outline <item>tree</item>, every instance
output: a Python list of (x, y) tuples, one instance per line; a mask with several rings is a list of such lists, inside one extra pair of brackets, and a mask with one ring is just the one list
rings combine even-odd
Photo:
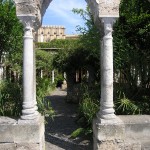
[(101, 38), (100, 35), (101, 35), (100, 32), (94, 22), (93, 16), (92, 15), (88, 7), (87, 6), (86, 10), (80, 9), (73, 9), (73, 12), (81, 16), (85, 22), (84, 28), (79, 25), (77, 27), (77, 31), (79, 31), (81, 33), (80, 38), (80, 43), (82, 43), (84, 51), (83, 53), (86, 53), (85, 61), (87, 65), (88, 66), (92, 66), (94, 73), (95, 71), (95, 76), (97, 76), (97, 81), (100, 78), (98, 74), (99, 74), (100, 70), (100, 38)]
[(39, 71), (43, 71), (45, 74), (46, 77), (47, 75), (47, 78), (50, 72), (51, 70), (52, 72), (53, 67), (52, 63), (53, 59), (53, 54), (50, 53), (52, 52), (48, 52), (43, 50), (36, 50), (36, 65), (37, 73), (39, 73)]
[(23, 29), (21, 23), (19, 23), (19, 21), (16, 16), (16, 12), (15, 7), (13, 0), (1, 0), (0, 3), (0, 61), (1, 61), (3, 54), (9, 54), (9, 57), (11, 57), (11, 54), (19, 50), (21, 50), (22, 46), (22, 37), (23, 37), (22, 33)]
[(114, 66), (115, 70), (118, 70), (123, 74), (128, 85), (132, 90), (131, 94), (133, 97), (133, 92), (137, 93), (137, 91), (139, 84), (138, 82), (140, 82), (140, 87), (141, 87), (145, 88), (146, 86), (150, 81), (150, 53), (149, 49), (150, 45), (149, 38), (150, 40), (150, 12), (149, 5), (150, 3), (146, 0), (127, 0), (129, 1), (122, 0), (120, 7), (120, 17), (118, 21), (115, 26), (114, 33)]
[[(99, 32), (94, 24), (94, 22), (91, 14), (88, 8), (86, 9), (88, 10), (77, 9), (73, 9), (73, 12), (79, 15), (81, 15), (85, 22), (85, 27), (77, 26), (77, 30), (81, 33), (78, 40), (69, 40), (71, 41), (67, 41), (71, 43), (71, 44), (68, 43), (67, 47), (64, 48), (59, 50), (57, 55), (55, 56), (54, 61), (55, 66), (62, 70), (67, 72), (70, 71), (70, 72), (73, 71), (83, 68), (90, 71), (90, 75), (92, 71), (93, 77), (93, 78), (99, 81), (99, 69), (100, 59), (99, 61), (100, 55), (99, 45), (100, 37), (100, 32)], [(66, 41), (68, 40), (63, 40)]]

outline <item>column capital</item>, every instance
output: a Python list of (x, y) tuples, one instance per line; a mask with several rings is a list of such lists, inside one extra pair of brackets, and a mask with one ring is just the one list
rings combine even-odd
[(17, 15), (18, 18), (22, 24), (23, 24), (24, 28), (30, 28), (28, 27), (33, 28), (34, 28), (34, 25), (36, 17), (33, 15), (34, 16), (28, 15)]
[(115, 22), (117, 18), (111, 17), (103, 17), (101, 20), (101, 26), (103, 27), (103, 31), (101, 31), (103, 34), (104, 38), (112, 38), (113, 26), (113, 25)]
[(89, 0), (86, 0), (94, 17), (94, 20), (96, 24), (100, 24), (102, 19), (105, 18), (118, 18), (119, 16), (119, 8), (120, 0), (91, 0), (93, 1)]
[(101, 21), (104, 25), (111, 24), (112, 25), (116, 22), (117, 18), (118, 17), (103, 17), (102, 16)]
[(35, 29), (38, 29), (41, 25), (42, 18), (41, 14), (41, 10), (42, 4), (43, 1), (39, 0), (41, 1), (29, 0), (14, 0), (14, 1), (16, 5), (16, 14), (18, 18), (23, 24), (25, 26), (27, 22), (31, 24), (33, 25), (31, 26)]
[(14, 1), (16, 5), (16, 13), (18, 18), (20, 19), (20, 16), (22, 16), (21, 19), (25, 17), (28, 18), (31, 16), (34, 16), (35, 17), (34, 21), (35, 19), (33, 26), (35, 30), (37, 29), (41, 26), (42, 18), (44, 14), (45, 13), (47, 8), (52, 0), (14, 0)]

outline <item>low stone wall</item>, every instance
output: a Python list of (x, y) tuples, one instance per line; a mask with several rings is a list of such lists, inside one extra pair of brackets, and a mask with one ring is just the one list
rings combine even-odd
[(0, 117), (0, 150), (44, 150), (45, 148), (45, 139), (44, 135), (45, 129), (44, 121), (44, 117), (40, 116), (37, 120), (29, 120), (27, 121), (23, 120), (19, 120), (13, 119), (6, 117)]
[(93, 122), (94, 142), (94, 150), (150, 150), (150, 116), (148, 115), (139, 115), (133, 116), (128, 115), (126, 116), (119, 116), (117, 117), (121, 120), (120, 121), (119, 123), (114, 123), (116, 122), (110, 124), (104, 123), (98, 123), (98, 121), (96, 118)]
[(119, 118), (123, 121), (125, 129), (124, 137), (125, 145), (129, 150), (131, 150), (131, 148), (137, 150), (150, 150), (150, 115), (129, 115), (127, 116), (119, 116)]

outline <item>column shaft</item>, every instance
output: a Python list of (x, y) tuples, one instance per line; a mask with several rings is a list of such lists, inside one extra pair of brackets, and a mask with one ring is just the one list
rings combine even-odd
[(32, 28), (30, 26), (26, 26), (23, 40), (24, 39), (23, 56), (23, 107), (21, 119), (25, 119), (26, 120), (31, 119), (35, 119), (36, 117), (35, 112), (34, 91), (34, 58), (33, 45), (33, 41)]
[(38, 111), (36, 110), (38, 110), (36, 96), (36, 61), (35, 50), (35, 46), (34, 44), (33, 57), (33, 79), (34, 77), (33, 82), (33, 92), (34, 90), (33, 95), (34, 104), (35, 112), (38, 116), (39, 115)]
[(114, 119), (116, 117), (114, 113), (113, 102), (113, 45), (112, 28), (113, 22), (112, 18), (105, 18), (104, 20), (103, 18), (104, 24), (104, 31), (105, 35), (104, 35), (101, 47), (101, 98), (100, 107), (100, 111), (98, 114), (99, 116), (97, 117), (108, 120), (110, 119)]
[(52, 74), (52, 83), (54, 83), (55, 79), (55, 73), (53, 69)]

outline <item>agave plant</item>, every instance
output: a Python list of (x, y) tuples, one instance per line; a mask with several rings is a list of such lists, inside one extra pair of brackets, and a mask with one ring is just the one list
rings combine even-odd
[(123, 94), (123, 98), (118, 98), (118, 99), (115, 103), (115, 107), (116, 113), (122, 115), (120, 114), (125, 115), (129, 115), (140, 114), (141, 113), (141, 109), (138, 107), (139, 106), (135, 104), (135, 102), (127, 98), (126, 97), (124, 93)]

